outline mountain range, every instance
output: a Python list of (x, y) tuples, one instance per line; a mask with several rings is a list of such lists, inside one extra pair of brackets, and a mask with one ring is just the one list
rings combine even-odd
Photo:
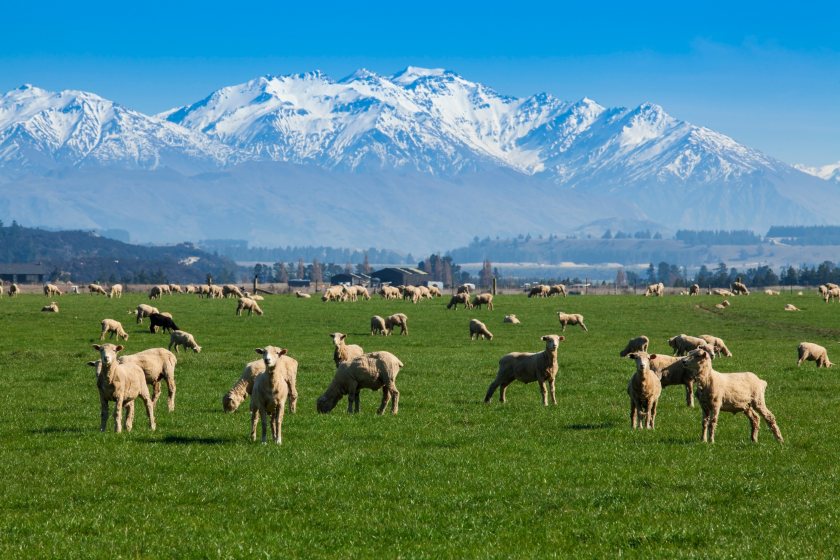
[(447, 70), (410, 67), (389, 77), (361, 69), (337, 82), (319, 72), (281, 76), (265, 76), (217, 90), (200, 101), (150, 116), (90, 93), (68, 90), (54, 93), (27, 84), (0, 97), (0, 217), (33, 225), (95, 229), (126, 228), (137, 241), (166, 242), (212, 238), (247, 239), (253, 245), (317, 245), (394, 247), (414, 252), (448, 249), (478, 236), (566, 233), (595, 224), (640, 224), (640, 229), (741, 229), (764, 231), (772, 224), (833, 224), (840, 209), (840, 165), (815, 169), (788, 165), (717, 132), (677, 119), (652, 102), (629, 108), (606, 108), (588, 98), (568, 102), (544, 93), (525, 98), (509, 97)]

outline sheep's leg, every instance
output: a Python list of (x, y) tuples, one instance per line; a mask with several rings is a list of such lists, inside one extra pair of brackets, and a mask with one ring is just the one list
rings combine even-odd
[(106, 431), (107, 419), (109, 413), (108, 406), (108, 402), (100, 392), (101, 415), (100, 430), (102, 432)]
[(655, 423), (657, 412), (658, 404), (658, 400), (657, 400), (653, 402), (651, 415), (651, 429), (655, 429)]
[(105, 339), (105, 335), (107, 331), (106, 330), (102, 330), (99, 341), (103, 341)]
[(135, 409), (133, 400), (127, 402), (125, 406), (127, 410), (126, 412), (125, 427), (127, 432), (131, 432), (133, 428), (134, 416)]
[(693, 386), (693, 381), (688, 381), (685, 383), (686, 399), (686, 403), (688, 407), (694, 407)]
[[(490, 385), (486, 393), (484, 401), (486, 403), (490, 402), (494, 393), (496, 389), (500, 384), (498, 376)], [(504, 402), (504, 398), (502, 396), (502, 402)]]
[(169, 411), (173, 412), (175, 408), (175, 400), (176, 386), (174, 376), (170, 374), (166, 376), (166, 380), (168, 392), (168, 397), (167, 402)]
[(285, 402), (276, 403), (275, 411), (271, 415), (271, 423), (272, 435), (274, 443), (280, 445), (282, 442), (281, 428), (283, 415), (285, 410)]
[(553, 405), (557, 405), (556, 395), (555, 388), (555, 379), (553, 378), (549, 378), (548, 382), (551, 396), (552, 402)]
[(630, 410), (630, 414), (631, 430), (635, 430), (637, 427), (638, 418), (637, 415), (637, 408), (635, 403), (631, 400)]
[(144, 403), (149, 421), (150, 430), (155, 432), (156, 428), (156, 421), (154, 415), (154, 404), (149, 396), (141, 394), (141, 398)]
[(541, 378), (537, 380), (541, 394), (542, 400), (544, 406), (548, 406), (548, 402), (546, 384), (546, 380)]
[(764, 419), (774, 436), (780, 443), (784, 441), (781, 433), (776, 421), (774, 414), (768, 409), (763, 401), (754, 404), (758, 412)]
[(751, 439), (754, 443), (758, 441), (758, 434), (760, 426), (760, 419), (757, 413), (756, 413), (752, 408), (748, 407), (743, 411), (748, 418), (751, 424)]
[(391, 394), (392, 402), (392, 415), (398, 415), (398, 406), (400, 394), (398, 390), (395, 385), (396, 384), (391, 384), (390, 390)]
[(259, 411), (261, 427), (261, 441), (263, 444), (267, 443), (267, 413), (264, 407), (261, 406)]
[(161, 384), (159, 379), (155, 379), (152, 383), (152, 393), (151, 398), (153, 405), (157, 405), (156, 404), (161, 393)]
[(287, 382), (289, 397), (289, 405), (291, 413), (296, 413), (296, 407), (298, 396), (296, 388), (296, 384), (293, 380), (292, 382)]
[(357, 413), (360, 411), (360, 395), (361, 389), (357, 388), (355, 391), (354, 396), (354, 412)]
[(582, 322), (581, 321), (580, 325), (584, 331), (588, 332), (588, 330), (584, 323)]
[(801, 364), (807, 359), (808, 355), (807, 353), (802, 353), (804, 354), (801, 354), (797, 363), (797, 367), (801, 367)]
[(116, 433), (122, 433), (122, 419), (123, 397), (119, 395), (116, 399), (116, 404), (114, 413), (115, 429)]
[(500, 386), (500, 402), (502, 403), (506, 403), (506, 392), (508, 387), (512, 382), (512, 380), (507, 382), (503, 382)]
[(711, 412), (710, 429), (709, 427), (710, 435), (709, 433), (710, 442), (713, 443), (715, 442), (715, 434), (716, 428), (718, 421), (720, 409), (719, 405), (713, 408)]
[(257, 417), (258, 411), (252, 407), (251, 412), (251, 430), (250, 437), (252, 442), (256, 441)]
[(382, 415), (391, 397), (388, 386), (382, 386), (382, 397), (380, 406), (377, 411), (377, 415)]
[(703, 410), (701, 440), (703, 442), (708, 442), (708, 435), (710, 419), (710, 411), (704, 407)]

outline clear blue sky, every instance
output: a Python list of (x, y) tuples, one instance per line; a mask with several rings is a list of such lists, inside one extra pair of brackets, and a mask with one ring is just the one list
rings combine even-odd
[(3, 6), (0, 27), (0, 92), (29, 82), (47, 89), (85, 89), (150, 114), (195, 101), (216, 89), (264, 74), (284, 74), (320, 69), (337, 79), (362, 66), (387, 76), (408, 65), (448, 68), (505, 94), (523, 96), (545, 91), (569, 101), (587, 96), (606, 106), (634, 106), (646, 100), (661, 104), (673, 116), (715, 129), (789, 163), (826, 164), (840, 160), (840, 2), (745, 2), (731, 1), (585, 3), (473, 2), (296, 2), (170, 2), (18, 2)]

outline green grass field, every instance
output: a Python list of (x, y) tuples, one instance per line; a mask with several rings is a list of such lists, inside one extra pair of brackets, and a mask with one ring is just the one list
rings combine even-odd
[[(126, 353), (168, 344), (168, 335), (151, 335), (126, 312), (146, 298), (134, 293), (117, 300), (85, 295), (61, 297), (59, 315), (39, 313), (47, 297), (0, 298), (0, 469), (0, 558), (323, 557), (487, 558), (598, 557), (831, 557), (840, 554), (839, 371), (796, 366), (796, 345), (803, 340), (820, 343), (839, 356), (840, 307), (809, 295), (731, 297), (731, 309), (714, 310), (718, 298), (593, 296), (543, 299), (499, 295), (495, 310), (447, 311), (443, 300), (417, 304), (382, 301), (330, 304), (284, 296), (267, 297), (262, 317), (234, 317), (235, 302), (172, 295), (156, 305), (195, 335), (204, 352), (178, 355), (176, 412), (166, 412), (165, 393), (156, 411), (158, 430), (150, 433), (144, 407), (138, 406), (133, 433), (100, 432), (98, 396), (91, 367), (101, 318), (120, 319), (130, 334)], [(778, 445), (763, 422), (758, 444), (750, 443), (748, 418), (722, 413), (714, 446), (700, 443), (701, 412), (685, 406), (683, 387), (664, 388), (655, 432), (631, 432), (626, 385), (636, 366), (617, 354), (629, 338), (645, 333), (652, 340), (651, 351), (668, 352), (666, 338), (680, 333), (717, 335), (726, 340), (735, 357), (715, 360), (718, 371), (753, 371), (768, 382), (767, 400), (787, 441)], [(223, 414), (220, 401), (260, 345), (283, 345), (298, 362), (299, 412), (285, 415), (282, 446), (250, 443), (248, 402), (235, 414)], [(363, 391), (361, 414), (347, 415), (345, 399), (329, 415), (317, 415), (314, 404), (334, 373), (330, 331), (348, 332), (348, 342), (394, 353), (406, 364), (396, 381), (401, 393), (399, 416), (375, 416), (381, 394)], [(585, 314), (589, 333), (570, 326), (560, 349), (556, 407), (542, 407), (537, 384), (510, 386), (507, 404), (481, 402), (501, 356), (509, 351), (541, 351), (540, 335), (560, 332), (554, 313), (559, 309)], [(401, 311), (409, 315), (409, 337), (370, 337), (369, 318)], [(468, 340), (469, 318), (481, 318), (496, 336), (491, 342)], [(505, 313), (517, 313), (523, 325), (502, 324)], [(799, 314), (782, 311), (788, 300), (805, 310)]]

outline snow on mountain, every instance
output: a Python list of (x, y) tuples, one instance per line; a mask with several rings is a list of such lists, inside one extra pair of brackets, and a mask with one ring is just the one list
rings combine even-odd
[(837, 163), (815, 167), (806, 166), (801, 164), (795, 164), (794, 167), (800, 171), (827, 181), (834, 181), (840, 184), (840, 162)]

